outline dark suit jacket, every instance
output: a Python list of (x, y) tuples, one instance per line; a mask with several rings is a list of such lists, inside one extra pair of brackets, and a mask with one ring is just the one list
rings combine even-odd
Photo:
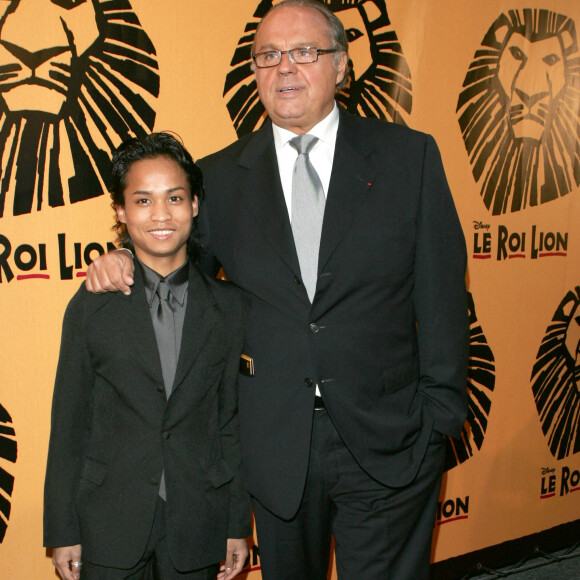
[(278, 171), (271, 124), (201, 161), (207, 194), (201, 217), (202, 234), (209, 253), (221, 263), (228, 278), (245, 291), (249, 303), (244, 352), (255, 360), (255, 377), (239, 376), (239, 403), (243, 456), (248, 490), (265, 506), (281, 517), (290, 518), (298, 508), (306, 477), (313, 412), (314, 384), (318, 383), (330, 415), (351, 452), (369, 475), (390, 486), (403, 486), (412, 481), (422, 461), (433, 429), (444, 434), (458, 434), (466, 415), (466, 381), (468, 326), (465, 282), (466, 254), (465, 242), (435, 142), (430, 136), (388, 122), (351, 116), (341, 110), (332, 174), (326, 204), (319, 257), (319, 278), (315, 299), (311, 305), (303, 285)]
[(167, 495), (166, 517), (169, 548), (175, 567), (184, 571), (211, 565), (225, 558), (227, 537), (243, 538), (251, 534), (249, 501), (242, 485), (236, 381), (243, 335), (243, 311), (240, 293), (230, 284), (209, 279), (191, 264), (182, 344), (172, 394), (167, 402), (156, 340), (140, 270), (136, 268), (134, 289), (129, 297), (119, 293), (97, 295), (88, 293), (82, 285), (69, 304), (64, 318), (61, 348), (53, 401), (52, 422), (45, 488), (44, 545), (54, 547), (82, 544), (83, 558), (103, 566), (126, 568), (135, 565), (143, 554), (151, 528), (162, 472), (165, 468)]

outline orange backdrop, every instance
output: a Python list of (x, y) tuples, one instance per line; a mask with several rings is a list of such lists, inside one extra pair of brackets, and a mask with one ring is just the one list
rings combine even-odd
[[(575, 0), (438, 0), (347, 1), (339, 14), (349, 30), (354, 71), (351, 93), (339, 98), (361, 114), (382, 115), (435, 135), (466, 236), (469, 254), (468, 287), (471, 296), (472, 342), (469, 380), (471, 413), (461, 441), (456, 441), (442, 487), (433, 554), (436, 562), (576, 520), (580, 507), (580, 379), (579, 362), (580, 296), (580, 54), (575, 36), (580, 23), (580, 4)], [(88, 263), (112, 242), (112, 212), (104, 190), (108, 155), (125, 134), (151, 129), (177, 131), (196, 158), (217, 150), (251, 127), (252, 87), (246, 73), (248, 39), (265, 3), (254, 0), (227, 1), (131, 0), (130, 10), (103, 0), (88, 1), (64, 15), (68, 29), (73, 30), (81, 60), (72, 62), (72, 75), (85, 74), (80, 87), (66, 84), (67, 54), (54, 55), (55, 64), (39, 64), (37, 74), (55, 82), (49, 89), (12, 88), (15, 55), (0, 46), (0, 72), (9, 71), (0, 81), (0, 147), (2, 216), (0, 220), (0, 352), (0, 556), (3, 578), (53, 578), (53, 567), (42, 545), (42, 491), (49, 430), (51, 396), (64, 308), (83, 278)], [(1, 22), (0, 39), (26, 46), (30, 53), (57, 46), (60, 15), (49, 0), (21, 0), (16, 12)], [(258, 558), (247, 578), (260, 579)]]

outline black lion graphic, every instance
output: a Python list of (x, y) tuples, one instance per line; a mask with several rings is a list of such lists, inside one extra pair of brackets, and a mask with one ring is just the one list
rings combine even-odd
[(547, 436), (550, 451), (556, 459), (562, 459), (580, 451), (580, 286), (576, 286), (575, 291), (569, 291), (560, 304), (542, 341), (532, 373), (532, 388), (543, 432)]
[(481, 449), (487, 427), (491, 406), (490, 396), (495, 386), (495, 361), (493, 353), (487, 342), (485, 335), (477, 318), (472, 294), (468, 292), (468, 307), (470, 327), (470, 341), (467, 385), (468, 389), (468, 415), (459, 439), (448, 439), (447, 448), (445, 470), (448, 470), (465, 461), (474, 454), (476, 448)]
[(15, 463), (17, 458), (17, 444), (15, 438), (15, 432), (12, 426), (12, 419), (4, 407), (0, 404), (0, 489), (4, 493), (0, 495), (0, 544), (3, 540), (6, 532), (11, 509), (11, 505), (9, 499), (12, 495), (14, 484), (14, 477), (1, 465), (5, 461)]
[(457, 105), (460, 126), (475, 179), (481, 182), (481, 195), (486, 206), (494, 215), (517, 211), (549, 202), (567, 194), (580, 183), (580, 58), (574, 21), (567, 17), (548, 10), (524, 9), (502, 13), (487, 32), (466, 75)]
[[(347, 31), (352, 67), (348, 84), (337, 96), (338, 103), (351, 112), (364, 116), (387, 119), (406, 125), (412, 106), (412, 93), (411, 74), (395, 32), (390, 22), (384, 0), (325, 0), (332, 12), (338, 13)], [(259, 126), (265, 117), (265, 110), (258, 98), (257, 88), (251, 69), (251, 48), (259, 21), (273, 5), (273, 0), (262, 0), (254, 13), (254, 20), (247, 24), (231, 62), (231, 69), (226, 78), (223, 95), (229, 98), (227, 105), (235, 129), (239, 137), (251, 132)]]
[[(155, 49), (127, 0), (8, 0), (0, 3), (0, 214), (22, 215), (37, 211), (47, 204), (56, 207), (100, 196), (106, 191), (112, 152), (120, 142), (132, 136), (146, 134), (154, 127), (155, 113), (152, 105), (159, 92), (159, 77)], [(32, 24), (36, 32), (31, 34)]]

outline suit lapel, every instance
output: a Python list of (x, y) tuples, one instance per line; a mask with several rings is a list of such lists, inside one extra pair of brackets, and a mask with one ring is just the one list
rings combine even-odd
[(135, 345), (131, 352), (139, 359), (139, 366), (157, 382), (163, 384), (163, 379), (158, 348), (140, 268), (136, 267), (134, 273), (134, 283), (130, 295), (126, 296), (120, 293), (117, 295), (118, 299), (117, 315), (121, 328), (126, 336), (127, 344)]
[(189, 270), (188, 296), (184, 322), (180, 352), (174, 381), (172, 395), (188, 374), (206, 345), (213, 329), (219, 318), (219, 312), (216, 306), (217, 302), (206, 281), (194, 265), (190, 263)]
[(247, 179), (241, 185), (241, 192), (245, 197), (249, 209), (258, 224), (258, 231), (262, 232), (273, 248), (293, 272), (299, 274), (300, 270), (286, 204), (280, 179), (271, 124), (268, 119), (260, 130), (251, 139), (240, 157), (239, 165), (247, 169)]
[(348, 231), (371, 187), (376, 171), (369, 159), (372, 150), (372, 146), (361, 133), (360, 127), (356, 128), (357, 119), (341, 110), (331, 177), (325, 210), (319, 255), (318, 272), (322, 272), (331, 256)]
[[(340, 120), (336, 142), (332, 173), (324, 216), (318, 267), (321, 272), (350, 227), (371, 187), (376, 171), (369, 159), (372, 152), (372, 146), (357, 127), (358, 119), (340, 110)], [(260, 229), (274, 249), (293, 272), (299, 273), (300, 269), (289, 218), (280, 180), (271, 124), (269, 119), (248, 143), (240, 158), (239, 164), (247, 169), (247, 178), (240, 188)]]

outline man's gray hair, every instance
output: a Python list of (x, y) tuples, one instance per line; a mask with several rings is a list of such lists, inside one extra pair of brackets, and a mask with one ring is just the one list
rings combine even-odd
[[(328, 23), (329, 29), (329, 34), (333, 48), (340, 51), (333, 55), (335, 64), (338, 65), (340, 58), (340, 52), (345, 52), (347, 56), (347, 66), (344, 77), (337, 85), (337, 89), (343, 88), (348, 83), (348, 75), (350, 68), (350, 59), (348, 53), (349, 46), (346, 32), (342, 23), (338, 17), (331, 11), (325, 3), (317, 0), (284, 0), (273, 6), (269, 10), (259, 23), (256, 30), (256, 36), (261, 24), (268, 15), (278, 9), (286, 7), (297, 7), (313, 9), (321, 13)], [(254, 53), (254, 47), (252, 47), (252, 53)], [(316, 47), (319, 48), (328, 48), (326, 47)]]

